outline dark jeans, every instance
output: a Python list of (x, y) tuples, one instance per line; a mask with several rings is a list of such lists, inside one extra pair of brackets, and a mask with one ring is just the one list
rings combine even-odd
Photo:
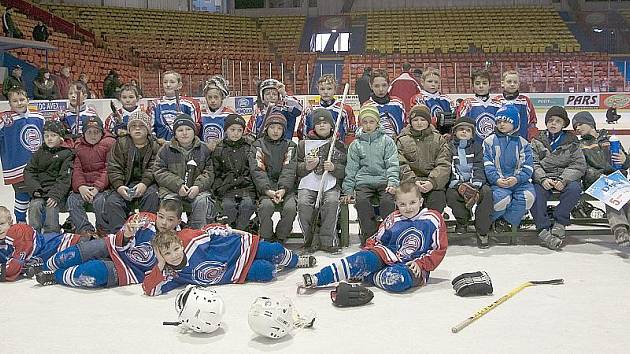
[[(572, 181), (567, 184), (564, 189), (560, 192), (559, 203), (555, 208), (553, 217), (556, 223), (566, 226), (570, 225), (570, 213), (577, 203), (579, 201), (582, 191), (580, 183), (576, 181)], [(536, 229), (539, 230), (548, 229), (552, 224), (547, 213), (547, 203), (552, 194), (552, 190), (546, 190), (539, 184), (534, 184), (536, 195), (533, 207), (530, 210), (536, 225)]]
[[(116, 233), (123, 225), (131, 211), (132, 201), (125, 200), (117, 191), (113, 191), (108, 197), (105, 206), (105, 211), (107, 223), (107, 227), (106, 231), (109, 233)], [(139, 211), (145, 211), (153, 213), (156, 213), (159, 207), (160, 200), (158, 193), (158, 188), (156, 184), (151, 184), (147, 189), (143, 195), (139, 198)]]
[(443, 213), (447, 202), (446, 198), (446, 194), (444, 190), (433, 190), (423, 194), (424, 203), (423, 207), (439, 211), (441, 213)]
[[(292, 192), (284, 196), (283, 201), (278, 204), (273, 203), (270, 198), (265, 196), (260, 198), (258, 206), (258, 214), (260, 225), (259, 233), (262, 238), (266, 240), (279, 239), (277, 240), (284, 241), (289, 237), (293, 227), (293, 222), (297, 213), (297, 205), (295, 196)], [(272, 215), (275, 211), (279, 211), (281, 216), (280, 220), (276, 226), (275, 237), (274, 236)]]
[[(474, 214), (475, 227), (476, 231), (479, 235), (487, 235), (491, 227), (490, 214), (493, 209), (492, 191), (488, 185), (483, 185), (480, 191), (480, 198), (476, 206)], [(467, 224), (471, 217), (471, 211), (466, 207), (464, 198), (459, 194), (456, 188), (449, 188), (446, 192), (446, 197), (448, 205), (451, 209), (458, 223)]]
[(227, 224), (233, 225), (240, 230), (247, 230), (251, 217), (256, 212), (256, 207), (255, 200), (248, 196), (244, 196), (238, 201), (232, 196), (222, 198), (222, 203), (223, 215), (227, 217)]
[(359, 220), (359, 224), (361, 231), (361, 244), (364, 244), (366, 240), (377, 232), (377, 221), (375, 211), (372, 203), (375, 201), (379, 204), (380, 215), (383, 219), (393, 212), (396, 208), (393, 196), (385, 191), (387, 185), (380, 185), (378, 186), (361, 186), (356, 188), (355, 206)]

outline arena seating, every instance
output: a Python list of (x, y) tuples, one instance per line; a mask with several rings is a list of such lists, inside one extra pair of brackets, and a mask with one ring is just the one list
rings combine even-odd
[(299, 16), (281, 16), (277, 17), (262, 17), (258, 19), (262, 30), (268, 39), (270, 44), (276, 47), (279, 52), (284, 53), (295, 53), (297, 52), (303, 29), (306, 18)]

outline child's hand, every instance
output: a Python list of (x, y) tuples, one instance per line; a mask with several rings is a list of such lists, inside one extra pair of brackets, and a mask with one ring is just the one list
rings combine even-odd
[(123, 235), (125, 239), (129, 239), (129, 238), (133, 237), (140, 228), (142, 224), (139, 220), (139, 214), (136, 214), (136, 215), (124, 224), (124, 230)]
[(123, 199), (128, 200), (130, 199), (128, 193), (129, 188), (126, 186), (121, 186), (117, 188), (117, 193), (123, 197)]
[(319, 158), (317, 157), (310, 156), (306, 156), (305, 160), (306, 164), (306, 168), (309, 172), (310, 171), (316, 168), (319, 162)]
[(561, 180), (557, 180), (554, 187), (556, 190), (561, 191), (565, 188), (565, 184)]
[(138, 198), (142, 196), (146, 191), (147, 190), (147, 186), (143, 183), (139, 183), (134, 186), (135, 191), (134, 196), (134, 198)]
[(512, 176), (506, 179), (507, 185), (508, 183), (508, 188), (516, 185), (518, 181), (516, 177)]
[(422, 193), (426, 193), (430, 192), (433, 188), (434, 187), (431, 181), (424, 181), (424, 182), (420, 182), (419, 186)]
[(157, 266), (160, 271), (163, 271), (165, 267), (166, 263), (165, 259), (164, 258), (161, 254), (161, 253), (157, 247), (154, 247), (154, 251), (157, 262)]
[(180, 197), (184, 197), (188, 196), (189, 189), (184, 183), (180, 188), (178, 194)]
[(280, 202), (282, 202), (284, 195), (285, 197), (286, 190), (284, 189), (279, 189), (281, 190), (277, 190), (275, 194), (276, 198), (278, 200), (278, 204)]
[(58, 204), (57, 201), (52, 198), (48, 198), (47, 201), (47, 207), (49, 208), (53, 208), (57, 207)]
[(161, 146), (165, 144), (166, 142), (166, 140), (161, 138), (158, 138), (157, 141), (157, 143)]
[(83, 200), (83, 201), (91, 203), (93, 199), (92, 192), (91, 194), (90, 187), (83, 185), (78, 188), (79, 193), (81, 196)]
[(219, 140), (215, 139), (210, 139), (206, 144), (209, 150), (212, 151), (216, 148), (216, 144), (217, 145)]
[(623, 153), (622, 153), (611, 154), (611, 158), (615, 164), (624, 164), (626, 160), (626, 155)]
[(335, 166), (332, 162), (328, 161), (325, 162), (323, 167), (325, 171), (331, 172), (335, 170)]
[(417, 279), (422, 277), (422, 270), (420, 266), (414, 261), (410, 261), (406, 263), (406, 264), (409, 269)]
[(188, 193), (188, 197), (189, 199), (193, 199), (198, 195), (200, 191), (198, 186), (194, 186), (190, 188), (189, 187)]
[(267, 197), (268, 197), (273, 200), (274, 200), (276, 195), (276, 191), (274, 190), (267, 190), (265, 193)]
[(542, 186), (545, 190), (549, 190), (555, 187), (555, 185), (552, 179), (548, 178), (547, 178), (543, 180), (541, 184)]
[(394, 195), (396, 191), (396, 187), (391, 186), (387, 186), (389, 187), (386, 187), (385, 191), (390, 194)]
[(340, 201), (343, 203), (347, 204), (351, 203), (352, 199), (353, 199), (353, 195), (343, 195), (345, 196), (341, 196)]

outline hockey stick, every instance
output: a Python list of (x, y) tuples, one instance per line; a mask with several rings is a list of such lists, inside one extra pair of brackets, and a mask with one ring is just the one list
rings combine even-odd
[(176, 111), (178, 114), (181, 113), (180, 104), (180, 94), (179, 90), (176, 90), (175, 93), (176, 107)]
[(180, 322), (173, 322), (165, 321), (164, 320), (163, 325), (168, 326), (177, 326), (181, 324)]
[(528, 287), (536, 285), (559, 285), (564, 284), (564, 279), (552, 279), (554, 280), (540, 281), (528, 281), (513, 289), (508, 293), (503, 296), (491, 304), (485, 307), (474, 314), (451, 329), (453, 333), (457, 333), (470, 324), (509, 299), (522, 290)]
[(82, 96), (82, 92), (79, 90), (77, 90), (77, 104), (75, 108), (76, 119), (75, 126), (75, 130), (73, 133), (74, 137), (72, 138), (76, 138), (80, 136), (79, 132), (81, 131), (82, 124), (80, 115), (82, 102), (81, 100)]

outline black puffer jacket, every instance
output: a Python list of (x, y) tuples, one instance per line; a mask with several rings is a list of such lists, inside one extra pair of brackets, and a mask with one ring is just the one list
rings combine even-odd
[(54, 199), (57, 203), (61, 203), (66, 197), (71, 187), (72, 166), (73, 162), (74, 154), (70, 148), (63, 144), (54, 148), (50, 148), (43, 143), (40, 148), (33, 156), (31, 160), (27, 165), (24, 172), (25, 182), (25, 189), (32, 197), (49, 198)]
[(227, 138), (217, 144), (212, 154), (215, 176), (214, 182), (212, 188), (215, 195), (220, 198), (238, 196), (247, 196), (255, 198), (256, 192), (250, 172), (249, 155), (253, 141), (248, 137), (244, 137), (237, 141), (231, 141)]

